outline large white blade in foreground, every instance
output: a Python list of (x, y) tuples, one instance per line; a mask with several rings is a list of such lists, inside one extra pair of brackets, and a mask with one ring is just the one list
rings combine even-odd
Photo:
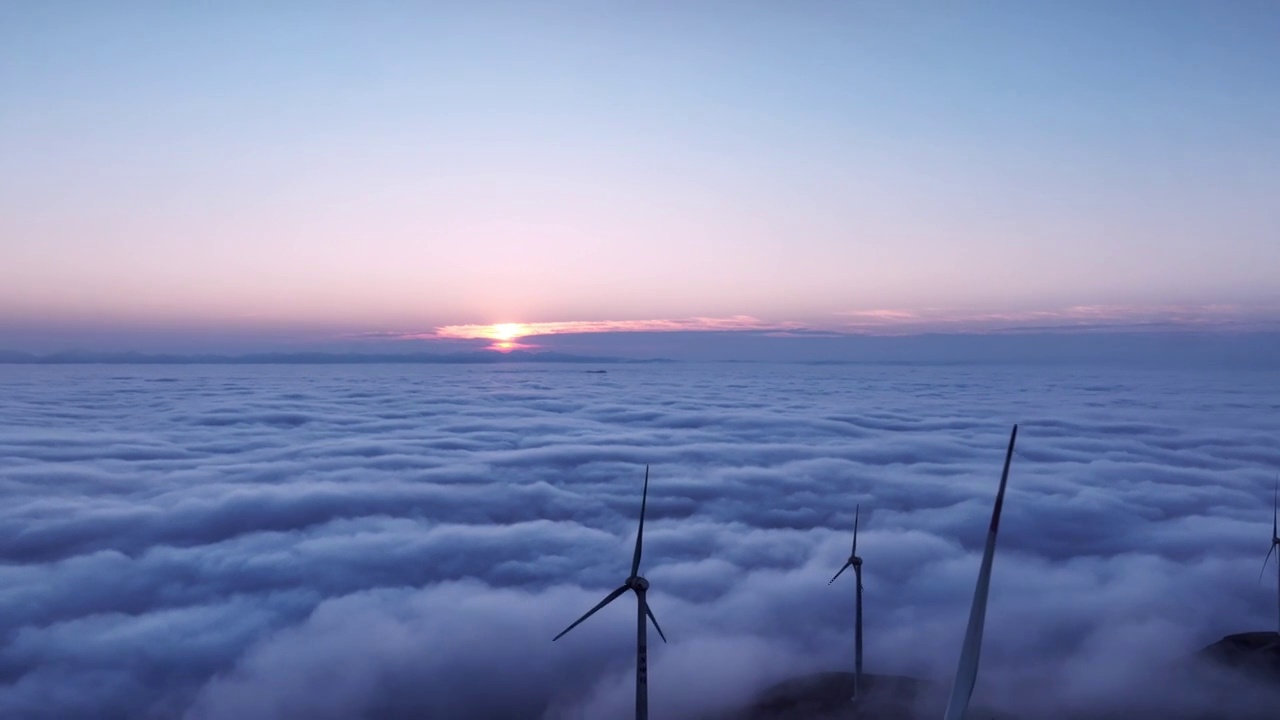
[(1016, 424), (1011, 435), (989, 529), (966, 632), (951, 694), (943, 720), (964, 720), (976, 682), (980, 657), (989, 587), (999, 522), (1017, 430)]

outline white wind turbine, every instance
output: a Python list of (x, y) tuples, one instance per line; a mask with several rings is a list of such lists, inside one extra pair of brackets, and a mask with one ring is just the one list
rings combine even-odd
[(862, 579), (862, 559), (856, 554), (858, 526), (860, 510), (860, 504), (855, 508), (855, 524), (852, 545), (851, 554), (846, 562), (829, 582), (831, 585), (849, 566), (854, 568), (856, 583), (855, 618), (855, 665), (853, 695), (854, 702), (858, 700), (861, 685), (863, 662), (862, 643), (863, 616), (862, 599), (863, 588)]
[(944, 715), (944, 720), (964, 720), (976, 682), (984, 627), (987, 601), (998, 528), (1011, 460), (1017, 435), (1017, 425), (1014, 425), (1010, 439), (981, 564), (972, 604), (970, 616), (950, 697)]
[(649, 469), (646, 465), (640, 520), (630, 575), (623, 584), (608, 595), (599, 603), (554, 638), (554, 642), (602, 608), (629, 590), (633, 591), (637, 598), (637, 644), (636, 689), (635, 703), (637, 720), (647, 720), (648, 714), (647, 689), (647, 620), (652, 621), (655, 628), (665, 643), (665, 636), (647, 603), (646, 594), (649, 587), (649, 582), (638, 574), (640, 566)]
[[(1267, 555), (1264, 559), (1264, 563), (1259, 580), (1265, 575), (1266, 569), (1272, 555), (1280, 545), (1280, 529), (1277, 524), (1280, 517), (1280, 480), (1278, 480), (1273, 501), (1273, 527), (1271, 544)], [(1277, 554), (1277, 633), (1280, 634), (1280, 554)]]

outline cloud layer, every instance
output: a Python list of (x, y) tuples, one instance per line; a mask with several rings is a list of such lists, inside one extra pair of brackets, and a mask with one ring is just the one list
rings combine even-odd
[(627, 573), (644, 463), (653, 465), (644, 563), (653, 608), (672, 643), (651, 648), (653, 715), (695, 719), (731, 708), (776, 679), (850, 665), (852, 587), (825, 583), (847, 555), (854, 505), (862, 504), (868, 670), (942, 679), (953, 669), (1008, 427), (1021, 422), (995, 574), (978, 700), (999, 708), (1047, 717), (1161, 700), (1137, 685), (1150, 669), (1230, 633), (1274, 626), (1275, 596), (1256, 580), (1269, 529), (1269, 496), (1280, 459), (1280, 381), (1274, 373), (1129, 373), (1113, 369), (677, 365), (610, 367), (606, 375), (571, 367), (9, 367), (0, 376), (0, 629), (0, 715), (17, 717), (192, 718), (607, 718), (625, 716), (632, 699), (634, 605), (625, 597), (553, 645), (550, 638), (622, 581)]

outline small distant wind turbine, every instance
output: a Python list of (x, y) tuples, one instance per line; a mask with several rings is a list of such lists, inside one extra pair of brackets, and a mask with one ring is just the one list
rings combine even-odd
[(856, 554), (858, 526), (860, 509), (860, 503), (855, 510), (855, 524), (852, 545), (851, 554), (846, 562), (829, 582), (831, 585), (849, 566), (854, 568), (856, 582), (855, 621), (855, 665), (853, 699), (856, 703), (858, 698), (861, 684), (863, 663), (862, 638), (863, 621), (862, 596), (863, 591), (862, 576), (862, 559)]
[(622, 585), (608, 595), (599, 603), (554, 638), (554, 642), (602, 608), (629, 590), (636, 594), (638, 614), (637, 636), (636, 695), (636, 720), (647, 720), (648, 714), (647, 691), (647, 627), (646, 618), (652, 623), (665, 644), (666, 638), (647, 603), (646, 594), (649, 587), (648, 581), (639, 575), (642, 550), (642, 542), (649, 470), (646, 464), (645, 478), (639, 526), (630, 575)]
[(964, 720), (976, 682), (982, 643), (988, 593), (999, 522), (1018, 426), (1014, 425), (1010, 439), (981, 564), (972, 604), (970, 616), (952, 689), (951, 695), (945, 711), (944, 720)]
[[(1267, 555), (1264, 559), (1264, 563), (1259, 580), (1264, 576), (1272, 555), (1280, 545), (1280, 529), (1277, 524), (1280, 519), (1280, 480), (1278, 480), (1273, 501), (1273, 527), (1271, 545)], [(1280, 554), (1277, 554), (1277, 634), (1280, 634)]]

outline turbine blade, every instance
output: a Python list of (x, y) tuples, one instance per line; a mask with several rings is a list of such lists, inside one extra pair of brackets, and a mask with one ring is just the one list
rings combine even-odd
[(1280, 543), (1280, 536), (1277, 535), (1277, 512), (1280, 512), (1280, 479), (1277, 480), (1276, 495), (1273, 504), (1273, 535), (1271, 545), (1267, 555), (1264, 559), (1264, 563), (1259, 578), (1260, 583), (1265, 573), (1271, 557)]
[(647, 489), (649, 473), (649, 467), (647, 464), (645, 475), (639, 526), (633, 558), (631, 570), (631, 577), (638, 576), (641, 559), (642, 551), (642, 542), (645, 512), (647, 501)]
[(846, 562), (829, 582), (829, 585), (833, 583), (843, 572), (847, 568), (851, 567), (851, 562), (847, 561)]
[(1013, 427), (1003, 466), (1001, 478), (995, 505), (993, 511), (989, 532), (994, 536), (998, 529), (1011, 461), (1015, 446), (1018, 428), (1016, 424)]
[(1278, 544), (1273, 541), (1267, 555), (1264, 559), (1264, 563), (1259, 577), (1259, 583), (1261, 582), (1268, 566), (1272, 555), (1276, 549)]
[(964, 720), (976, 682), (980, 657), (990, 579), (1000, 516), (1007, 483), (1009, 469), (1017, 433), (1017, 425), (1014, 425), (1007, 452), (976, 586), (969, 620), (949, 701), (944, 716), (944, 720)]
[(645, 611), (649, 619), (653, 624), (654, 627), (665, 644), (667, 641), (665, 636), (649, 606), (646, 598), (644, 601), (645, 607)]
[(855, 515), (855, 524), (851, 554), (851, 556), (856, 557), (857, 553), (856, 552), (857, 539), (859, 519), (860, 509), (860, 504), (856, 506)]
[(596, 612), (623, 594), (629, 586), (623, 585), (612, 592), (599, 603), (559, 634), (553, 638), (553, 642), (563, 636)]

